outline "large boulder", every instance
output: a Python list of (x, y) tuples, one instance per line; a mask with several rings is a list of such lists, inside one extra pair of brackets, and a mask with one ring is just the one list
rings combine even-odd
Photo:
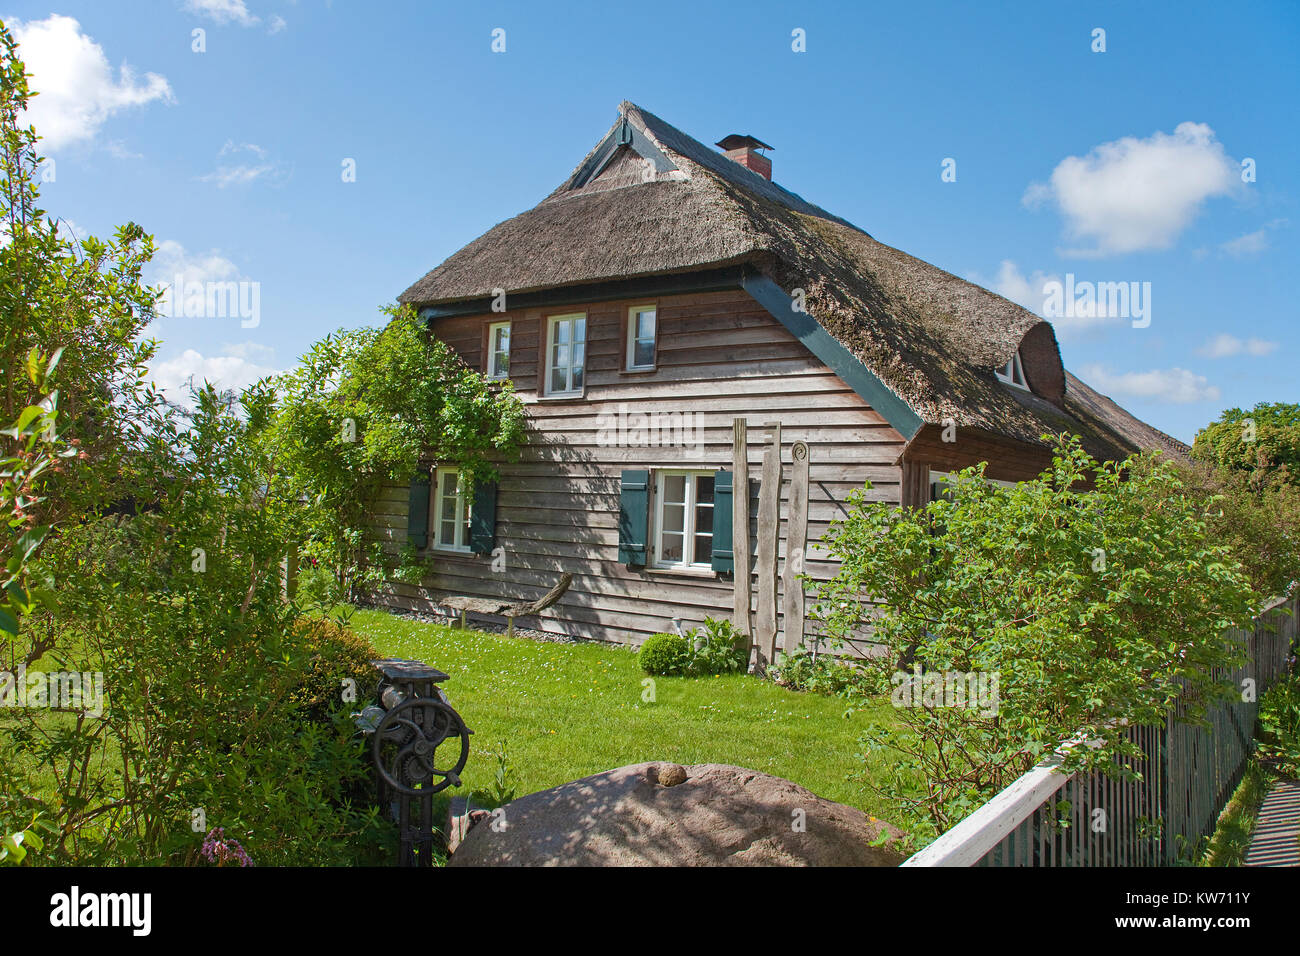
[(752, 866), (775, 865), (846, 866), (897, 866), (904, 857), (888, 846), (870, 845), (888, 830), (890, 844), (902, 831), (849, 806), (825, 800), (792, 782), (748, 769), (720, 764), (682, 765), (654, 762), (621, 767), (517, 799), (470, 830), (449, 861), (451, 866)]

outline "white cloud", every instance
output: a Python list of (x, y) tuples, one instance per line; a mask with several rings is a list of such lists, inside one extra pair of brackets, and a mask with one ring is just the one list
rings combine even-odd
[(92, 139), (103, 124), (115, 113), (155, 101), (173, 102), (173, 94), (166, 77), (151, 72), (138, 79), (130, 66), (123, 64), (115, 74), (101, 46), (81, 31), (78, 20), (57, 14), (40, 21), (12, 21), (10, 27), (20, 46), (19, 53), (31, 78), (28, 85), (40, 95), (32, 97), (21, 122), (32, 124), (43, 138), (42, 148), (49, 151)]
[[(219, 164), (213, 172), (198, 177), (198, 181), (214, 183), (219, 189), (251, 183), (265, 176), (278, 173), (279, 167), (275, 162), (252, 162), (244, 163)], [(229, 139), (218, 152), (218, 158), (246, 153), (250, 154), (258, 160), (265, 160), (268, 154), (265, 149), (256, 144), (248, 143), (237, 144)]]
[[(1043, 318), (1047, 294), (1044, 287), (1049, 283), (1063, 283), (1062, 276), (1037, 270), (1026, 276), (1013, 260), (1006, 259), (1001, 262), (996, 276), (987, 278), (976, 272), (967, 273), (967, 279), (992, 291), (1020, 305)], [(1095, 331), (1106, 325), (1119, 323), (1122, 319), (1099, 310), (1097, 315), (1075, 314), (1063, 316), (1053, 316), (1048, 319), (1060, 338), (1076, 338)]]
[(1206, 377), (1181, 368), (1155, 369), (1143, 372), (1113, 373), (1099, 364), (1092, 364), (1080, 369), (1080, 377), (1103, 394), (1137, 397), (1162, 402), (1181, 404), (1219, 399), (1220, 395), (1219, 387), (1210, 384)]
[(189, 254), (180, 243), (174, 240), (165, 240), (158, 245), (148, 277), (149, 284), (170, 286), (179, 275), (183, 284), (194, 282), (227, 281), (238, 279), (240, 275), (238, 267), (230, 260), (221, 255), (215, 250), (193, 255)]
[(150, 377), (171, 401), (184, 405), (189, 405), (189, 386), (201, 387), (205, 381), (210, 382), (219, 389), (233, 389), (237, 391), (268, 375), (276, 374), (279, 370), (270, 365), (258, 363), (249, 359), (248, 355), (255, 354), (267, 361), (273, 356), (273, 350), (254, 343), (245, 343), (241, 346), (225, 346), (219, 355), (205, 356), (194, 349), (187, 349), (178, 355), (166, 360), (155, 359), (150, 365)]
[(1235, 238), (1220, 244), (1219, 248), (1221, 252), (1234, 258), (1243, 258), (1261, 253), (1270, 247), (1269, 232), (1288, 224), (1286, 219), (1276, 219), (1267, 223), (1260, 229)]
[(246, 27), (252, 26), (260, 22), (259, 18), (251, 13), (247, 8), (244, 0), (187, 0), (185, 7), (186, 11), (210, 18), (221, 25), (234, 22)]
[(1071, 255), (1100, 256), (1168, 248), (1190, 224), (1206, 200), (1231, 193), (1240, 186), (1239, 169), (1206, 123), (1183, 122), (1170, 135), (1159, 131), (1146, 138), (1127, 137), (1094, 147), (1085, 157), (1067, 156), (1053, 170), (1049, 183), (1032, 183), (1021, 201), (1031, 207), (1052, 200), (1065, 218), (1068, 236), (1094, 244), (1091, 248), (1072, 250)]
[(1244, 354), (1255, 357), (1267, 356), (1277, 349), (1279, 343), (1252, 337), (1243, 341), (1229, 334), (1220, 334), (1198, 349), (1198, 354), (1210, 358), (1223, 358)]
[(273, 35), (282, 31), (287, 27), (287, 23), (283, 17), (275, 14), (270, 21), (268, 27), (268, 33)]

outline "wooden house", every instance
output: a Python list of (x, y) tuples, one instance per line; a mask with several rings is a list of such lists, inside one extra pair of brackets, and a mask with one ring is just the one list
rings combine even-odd
[[(627, 101), (613, 126), (552, 195), (460, 249), (400, 295), (469, 363), (489, 376), (511, 379), (527, 407), (531, 437), (519, 461), (502, 467), (499, 483), (472, 493), (459, 485), (455, 462), (430, 462), (427, 477), (385, 491), (375, 510), (373, 532), (394, 551), (409, 541), (431, 557), (434, 571), (419, 587), (391, 582), (373, 596), (384, 607), (430, 610), (447, 594), (528, 601), (541, 595), (566, 571), (574, 582), (559, 602), (527, 625), (558, 634), (637, 644), (653, 632), (746, 613), (774, 615), (778, 648), (799, 634), (786, 635), (783, 589), (800, 565), (816, 579), (834, 572), (819, 541), (850, 491), (870, 482), (869, 498), (907, 506), (929, 499), (934, 475), (986, 460), (989, 478), (1013, 481), (1035, 476), (1050, 460), (1044, 433), (1074, 432), (1098, 458), (1115, 459), (1149, 447), (1183, 454), (1184, 446), (1126, 412), (1064, 369), (1052, 325), (1004, 298), (879, 242), (864, 231), (772, 182), (766, 143), (734, 134), (712, 149)], [(765, 443), (779, 431), (783, 481), (768, 508), (780, 525), (759, 542), (759, 488)], [(790, 502), (795, 452), (807, 455), (806, 501)], [(758, 575), (760, 548), (776, 556)]]

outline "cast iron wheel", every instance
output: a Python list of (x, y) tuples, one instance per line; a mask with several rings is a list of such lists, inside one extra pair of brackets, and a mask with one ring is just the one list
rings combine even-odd
[[(460, 773), (468, 760), (470, 732), (458, 714), (447, 704), (434, 698), (409, 698), (388, 711), (378, 725), (373, 735), (372, 752), (375, 765), (382, 779), (397, 792), (412, 796), (436, 793), (452, 785), (461, 786)], [(454, 751), (459, 741), (459, 753), (453, 765), (438, 767), (436, 751), (444, 742)]]

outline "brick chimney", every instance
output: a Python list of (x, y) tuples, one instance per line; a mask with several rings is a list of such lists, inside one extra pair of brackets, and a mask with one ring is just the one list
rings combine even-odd
[(715, 144), (723, 150), (725, 156), (770, 181), (772, 177), (772, 164), (769, 158), (757, 150), (774, 148), (751, 136), (738, 134), (731, 134)]

